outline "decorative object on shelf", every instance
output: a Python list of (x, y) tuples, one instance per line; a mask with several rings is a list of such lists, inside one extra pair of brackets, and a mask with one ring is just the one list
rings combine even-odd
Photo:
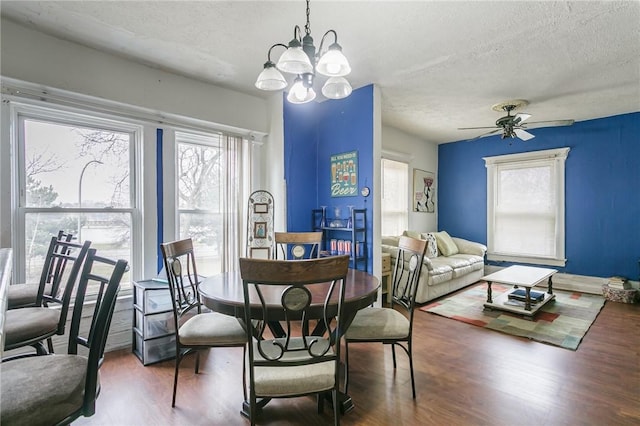
[(326, 210), (327, 206), (320, 206), (322, 210), (322, 215), (320, 225), (321, 228), (324, 228), (326, 225)]
[(350, 152), (332, 155), (330, 159), (331, 167), (331, 197), (357, 196), (358, 187), (357, 183), (358, 165), (358, 158), (357, 151)]
[(268, 191), (260, 190), (256, 190), (250, 196), (248, 201), (247, 216), (247, 241), (246, 256), (254, 258), (264, 258), (269, 259), (274, 252), (274, 201), (272, 196)]
[[(268, 51), (268, 59), (255, 84), (258, 89), (269, 91), (281, 90), (287, 87), (287, 81), (280, 71), (296, 75), (294, 83), (290, 88), (287, 98), (289, 102), (298, 104), (310, 102), (317, 96), (313, 86), (316, 72), (329, 77), (322, 88), (322, 94), (326, 97), (332, 99), (340, 99), (348, 97), (352, 91), (352, 87), (344, 77), (352, 71), (347, 59), (342, 52), (342, 47), (338, 44), (336, 30), (330, 29), (323, 35), (317, 52), (311, 34), (309, 0), (306, 0), (306, 17), (305, 34), (302, 38), (300, 26), (296, 25), (294, 29), (294, 36), (288, 45), (277, 43), (271, 46)], [(283, 47), (287, 50), (280, 56), (277, 64), (271, 61), (271, 52), (277, 46)], [(325, 38), (330, 34), (334, 35), (334, 43), (323, 49)]]
[(436, 192), (435, 187), (435, 174), (432, 172), (425, 171), (418, 169), (414, 169), (413, 176), (413, 194), (414, 192), (413, 209), (414, 212), (422, 212), (435, 213), (435, 196)]

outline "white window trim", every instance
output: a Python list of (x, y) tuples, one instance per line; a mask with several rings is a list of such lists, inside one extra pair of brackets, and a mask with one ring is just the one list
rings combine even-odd
[[(487, 174), (487, 260), (494, 261), (515, 262), (564, 267), (566, 263), (565, 252), (565, 164), (570, 148), (562, 148), (489, 157), (484, 157)], [(494, 206), (495, 194), (497, 189), (496, 174), (497, 167), (501, 164), (538, 161), (555, 159), (556, 184), (560, 190), (556, 191), (556, 209), (555, 214), (557, 219), (556, 224), (556, 257), (513, 256), (496, 253), (494, 247)]]
[[(93, 125), (101, 128), (133, 134), (132, 149), (130, 153), (130, 165), (132, 172), (130, 179), (130, 187), (134, 189), (131, 195), (131, 208), (92, 209), (84, 208), (43, 208), (25, 207), (25, 184), (21, 181), (22, 173), (12, 173), (12, 214), (13, 231), (12, 236), (12, 245), (15, 249), (13, 276), (14, 282), (24, 282), (24, 218), (26, 213), (49, 212), (117, 212), (130, 213), (132, 222), (132, 234), (142, 235), (142, 185), (137, 184), (142, 180), (142, 143), (143, 127), (140, 122), (111, 117), (107, 114), (77, 108), (25, 99), (11, 96), (4, 96), (10, 102), (9, 114), (10, 122), (16, 126), (10, 129), (13, 170), (24, 170), (24, 145), (18, 133), (21, 116), (65, 124), (74, 124), (81, 122), (85, 125)], [(142, 276), (142, 238), (132, 240), (131, 257), (131, 281), (139, 280)], [(131, 289), (126, 289), (121, 295), (129, 293)]]

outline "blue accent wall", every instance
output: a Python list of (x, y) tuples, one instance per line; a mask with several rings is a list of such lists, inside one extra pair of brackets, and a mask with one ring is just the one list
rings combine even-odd
[(639, 280), (640, 240), (640, 112), (605, 118), (578, 122), (571, 126), (542, 128), (530, 131), (537, 137), (526, 142), (517, 139), (503, 140), (498, 136), (438, 145), (439, 168), (438, 183), (438, 228), (452, 235), (485, 243), (487, 239), (486, 179), (487, 173), (483, 157), (566, 147), (571, 147), (566, 163), (565, 212), (566, 242), (565, 251), (567, 262), (561, 272), (579, 275), (606, 277), (621, 275), (634, 280)]
[(163, 158), (162, 154), (163, 140), (163, 129), (156, 129), (156, 197), (157, 203), (156, 207), (157, 211), (157, 239), (158, 243), (157, 248), (157, 270), (158, 274), (162, 270), (163, 264), (163, 260), (160, 247), (160, 243), (164, 242), (163, 231), (163, 213), (164, 209), (163, 202)]
[(368, 271), (372, 272), (372, 232), (373, 214), (370, 197), (366, 199), (360, 195), (349, 197), (331, 197), (330, 186), (331, 182), (330, 159), (331, 155), (354, 151), (358, 152), (358, 187), (367, 186), (371, 187), (373, 180), (373, 132), (374, 128), (373, 105), (373, 85), (354, 90), (351, 96), (341, 100), (331, 100), (320, 103), (296, 105), (284, 101), (284, 133), (285, 177), (287, 185), (287, 222), (289, 231), (310, 231), (312, 226), (311, 219), (311, 210), (323, 206), (328, 206), (328, 217), (335, 206), (341, 207), (343, 215), (347, 215), (349, 205), (359, 208), (367, 208)]

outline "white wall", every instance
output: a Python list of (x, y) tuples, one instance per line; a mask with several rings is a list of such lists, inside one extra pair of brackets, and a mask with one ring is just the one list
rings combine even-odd
[[(16, 84), (11, 80), (19, 80), (32, 89), (54, 88), (59, 93), (71, 92), (82, 95), (88, 99), (99, 98), (146, 112), (149, 117), (167, 117), (167, 122), (174, 118), (187, 117), (196, 125), (202, 125), (249, 135), (269, 133), (271, 121), (266, 100), (165, 72), (73, 43), (58, 39), (2, 19), (0, 23), (1, 39), (0, 74), (2, 78), (3, 94), (14, 93), (10, 90)], [(0, 247), (11, 247), (11, 163), (9, 129), (4, 125), (0, 133)], [(144, 191), (144, 214), (154, 221), (156, 216), (156, 191)], [(157, 247), (155, 239), (155, 223), (145, 221), (145, 246), (150, 248)], [(155, 143), (145, 140), (144, 159), (145, 166), (153, 166), (155, 162)], [(145, 255), (145, 273), (155, 268), (155, 250), (150, 249)], [(155, 167), (145, 167), (145, 181), (155, 183)], [(274, 153), (269, 160), (270, 164), (282, 163), (282, 158)], [(2, 103), (2, 115), (8, 115), (6, 105)], [(282, 135), (282, 124), (276, 132)], [(155, 138), (155, 134), (150, 131), (149, 137)], [(156, 127), (166, 127), (159, 123)]]
[(144, 107), (157, 111), (168, 112), (237, 128), (268, 133), (268, 121), (267, 102), (263, 99), (168, 73), (73, 43), (55, 38), (2, 19), (0, 23), (1, 39), (1, 53), (0, 72), (3, 76), (133, 105)]
[[(415, 136), (410, 135), (390, 126), (382, 126), (382, 157), (401, 161), (405, 161), (409, 163), (409, 175), (408, 179), (409, 185), (407, 189), (409, 196), (409, 216), (408, 223), (409, 229), (423, 232), (432, 231), (437, 231), (437, 211), (438, 195), (437, 197), (438, 183), (437, 177), (438, 169), (438, 148), (437, 144), (425, 141)], [(436, 213), (413, 212), (411, 207), (413, 198), (412, 194), (413, 170), (414, 168), (435, 173), (436, 177)]]

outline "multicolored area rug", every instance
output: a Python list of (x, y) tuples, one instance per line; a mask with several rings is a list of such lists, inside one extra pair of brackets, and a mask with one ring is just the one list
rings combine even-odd
[[(483, 310), (487, 295), (487, 283), (483, 282), (459, 293), (421, 307), (420, 310), (486, 328), (509, 334), (523, 337), (573, 350), (577, 349), (581, 341), (604, 305), (605, 299), (599, 295), (553, 290), (556, 297), (555, 301), (550, 302), (541, 309), (532, 320), (525, 319), (521, 316), (496, 310)], [(500, 294), (511, 289), (511, 287), (493, 283), (492, 288), (494, 298)]]

